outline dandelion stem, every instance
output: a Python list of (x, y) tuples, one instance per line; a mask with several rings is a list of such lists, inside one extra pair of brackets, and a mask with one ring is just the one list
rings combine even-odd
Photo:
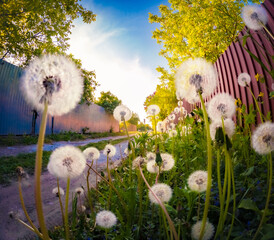
[(199, 91), (199, 95), (201, 102), (202, 108), (205, 124), (206, 131), (207, 135), (207, 158), (208, 156), (207, 163), (207, 169), (208, 177), (207, 184), (206, 197), (204, 210), (203, 215), (202, 225), (199, 240), (201, 240), (202, 239), (205, 231), (205, 227), (207, 219), (208, 212), (210, 203), (210, 198), (212, 179), (212, 150), (210, 132), (208, 118), (208, 117), (203, 99), (201, 94)]
[(258, 102), (253, 93), (250, 87), (250, 85), (248, 88), (253, 98), (257, 109), (260, 116), (261, 122), (262, 124), (264, 122), (263, 117), (263, 115), (259, 107)]
[[(26, 217), (32, 228), (31, 230), (35, 232), (41, 239), (42, 237), (42, 235), (37, 228), (36, 228), (31, 219), (30, 216), (29, 216), (25, 206), (23, 197), (22, 192), (21, 180), (21, 176), (18, 176), (18, 183), (19, 195), (22, 208)], [(27, 226), (30, 230), (29, 225), (27, 225)], [(25, 223), (24, 224), (25, 226)]]
[(176, 230), (172, 221), (164, 205), (154, 192), (153, 192), (144, 175), (142, 171), (142, 169), (139, 164), (139, 166), (140, 172), (143, 179), (148, 188), (151, 192), (153, 196), (154, 196), (156, 200), (159, 204), (160, 206), (163, 210), (166, 216), (171, 230), (174, 236), (175, 240), (179, 240)]
[(265, 30), (270, 36), (272, 39), (273, 41), (274, 39), (274, 38), (270, 31), (269, 31), (265, 25), (261, 22), (262, 25)]
[(265, 207), (260, 223), (256, 232), (252, 240), (255, 240), (257, 237), (259, 233), (260, 229), (263, 224), (267, 213), (270, 200), (271, 195), (272, 181), (273, 176), (272, 167), (272, 160), (271, 151), (268, 156), (269, 157), (268, 162), (268, 168), (269, 174), (267, 179), (268, 181), (268, 192)]
[(38, 220), (43, 237), (44, 240), (48, 240), (49, 238), (48, 231), (45, 222), (44, 218), (42, 202), (41, 189), (41, 182), (42, 162), (43, 150), (44, 138), (45, 134), (47, 117), (48, 104), (49, 103), (45, 102), (43, 114), (39, 132), (39, 136), (38, 140), (36, 156), (35, 171), (35, 199), (36, 209)]
[[(26, 227), (33, 232), (37, 234), (37, 233), (31, 226), (27, 224), (23, 221), (21, 219), (17, 218), (16, 220), (22, 224)], [(41, 233), (39, 234), (42, 236), (38, 236), (42, 239), (43, 239), (43, 237)]]
[(57, 183), (58, 193), (58, 197), (61, 211), (63, 224), (65, 224), (65, 220), (63, 206), (61, 198), (60, 190), (59, 183), (59, 178), (57, 178)]
[(68, 217), (68, 210), (69, 196), (70, 180), (70, 178), (67, 178), (67, 182), (66, 195), (65, 210), (65, 232), (66, 240), (69, 240), (69, 232)]

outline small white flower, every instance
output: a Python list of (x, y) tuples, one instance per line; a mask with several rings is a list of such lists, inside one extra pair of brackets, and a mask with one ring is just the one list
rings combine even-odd
[(87, 160), (91, 161), (98, 160), (100, 156), (100, 152), (97, 148), (93, 147), (88, 147), (90, 148), (86, 148), (83, 152)]
[[(208, 240), (212, 238), (214, 233), (214, 227), (210, 222), (206, 221), (204, 234), (202, 240)], [(192, 226), (191, 235), (193, 239), (198, 240), (200, 236), (202, 225), (202, 221), (199, 221)]]
[(103, 154), (107, 156), (107, 154), (110, 158), (111, 157), (115, 156), (116, 152), (116, 147), (110, 144), (107, 144), (104, 149), (103, 152)]
[(81, 210), (80, 208), (81, 212), (85, 212), (86, 211), (86, 207), (83, 205), (81, 205)]
[(139, 156), (133, 160), (132, 164), (132, 168), (135, 169), (140, 167), (138, 166), (144, 167), (142, 166), (146, 165), (147, 161), (147, 159), (143, 157)]
[(50, 157), (50, 159), (47, 167), (49, 172), (56, 177), (64, 179), (71, 178), (71, 179), (81, 175), (84, 170), (86, 166), (86, 159), (83, 153), (77, 148), (73, 146), (67, 146), (59, 147), (53, 151)]
[(78, 187), (73, 191), (80, 196), (84, 194), (84, 189), (82, 187)]
[(206, 171), (203, 171), (199, 170), (194, 172), (189, 176), (188, 181), (188, 185), (191, 190), (197, 192), (202, 192), (206, 191), (207, 187), (207, 181), (208, 175)]
[(238, 84), (241, 86), (246, 87), (251, 82), (251, 78), (249, 74), (247, 73), (241, 73), (238, 77)]
[(175, 107), (174, 112), (175, 114), (179, 114), (180, 112), (180, 108), (179, 107)]
[(253, 30), (259, 30), (263, 28), (263, 24), (264, 26), (267, 22), (267, 13), (265, 9), (262, 6), (255, 4), (251, 5), (248, 5), (243, 7), (242, 12), (242, 18), (247, 27)]
[[(233, 120), (229, 118), (227, 119), (225, 119), (224, 122), (225, 132), (229, 138), (232, 138), (235, 132), (235, 124)], [(213, 141), (215, 140), (215, 137), (217, 128), (222, 128), (222, 121), (220, 120), (216, 120), (218, 121), (213, 121), (210, 125), (210, 134)]]
[(273, 150), (274, 152), (274, 123), (269, 122), (265, 122), (265, 123), (260, 124), (255, 130), (252, 135), (252, 139), (251, 140), (252, 146), (256, 152), (262, 155), (264, 155), (272, 152)]
[[(57, 198), (58, 196), (58, 187), (55, 187), (52, 191), (52, 193), (56, 195)], [(59, 187), (60, 196), (63, 196), (64, 195), (64, 191), (63, 188)]]
[(169, 133), (169, 137), (172, 138), (177, 136), (177, 131), (175, 130), (171, 130)]
[(217, 85), (217, 73), (213, 65), (204, 59), (200, 58), (194, 59), (189, 59), (183, 62), (178, 69), (175, 78), (175, 84), (178, 95), (183, 96), (188, 102), (192, 103), (199, 102), (200, 98), (198, 94), (198, 91), (202, 93), (202, 97), (204, 98), (211, 95), (215, 89)]
[(175, 114), (170, 114), (168, 117), (168, 118), (170, 121), (174, 121), (176, 117)]
[(115, 214), (110, 211), (103, 210), (98, 213), (97, 212), (96, 219), (96, 224), (103, 228), (110, 228), (117, 224), (117, 219), (115, 215)]
[(149, 107), (148, 105), (147, 112), (149, 116), (154, 116), (159, 114), (160, 110), (159, 106), (157, 105), (150, 105)]
[(43, 57), (37, 58), (29, 64), (29, 65), (25, 70), (21, 82), (21, 89), (27, 102), (39, 111), (43, 111), (45, 102), (48, 102), (48, 112), (50, 115), (59, 116), (64, 114), (75, 108), (80, 99), (83, 92), (83, 81), (80, 71), (72, 61), (61, 55), (44, 55)]
[(209, 102), (207, 111), (210, 118), (215, 121), (221, 119), (222, 116), (224, 119), (228, 118), (232, 118), (236, 111), (235, 100), (232, 96), (226, 93), (222, 93), (215, 95)]
[(125, 121), (123, 120), (127, 121), (132, 117), (132, 113), (129, 108), (123, 105), (121, 105), (117, 106), (114, 110), (113, 115), (116, 120), (120, 122)]
[(157, 131), (162, 132), (166, 131), (165, 130), (165, 126), (163, 122), (161, 121), (160, 120), (157, 124)]
[[(167, 202), (171, 199), (172, 195), (172, 190), (170, 186), (166, 184), (162, 183), (158, 183), (154, 185), (151, 188), (155, 195), (159, 198), (161, 202)], [(158, 204), (158, 202), (154, 196), (153, 195), (151, 191), (149, 191), (149, 198), (152, 203)]]
[(148, 152), (146, 156), (147, 160), (150, 161), (157, 159), (156, 158), (156, 154), (152, 152)]

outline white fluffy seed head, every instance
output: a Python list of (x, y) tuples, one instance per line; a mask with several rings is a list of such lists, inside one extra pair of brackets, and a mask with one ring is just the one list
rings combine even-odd
[(86, 159), (83, 153), (77, 148), (76, 147), (67, 145), (67, 146), (60, 147), (54, 150), (52, 153), (47, 167), (49, 172), (53, 175), (58, 178), (65, 179), (69, 178), (71, 179), (76, 177), (82, 174), (86, 166)]
[(204, 59), (200, 58), (194, 59), (189, 59), (183, 62), (178, 69), (175, 78), (175, 84), (177, 92), (176, 91), (177, 97), (182, 96), (190, 103), (200, 102), (198, 91), (202, 92), (202, 97), (204, 98), (212, 94), (215, 89), (217, 85), (217, 73), (213, 65)]
[[(202, 240), (208, 240), (212, 238), (214, 233), (214, 226), (210, 222), (206, 221), (204, 234)], [(191, 231), (191, 235), (193, 239), (198, 240), (200, 236), (202, 225), (202, 221), (199, 221), (193, 225)]]
[[(52, 193), (56, 195), (58, 198), (58, 187), (54, 187), (56, 188), (53, 188)], [(59, 187), (60, 196), (63, 196), (64, 195), (64, 191), (63, 188)]]
[(174, 121), (176, 117), (175, 114), (170, 114), (168, 117), (168, 118), (170, 121)]
[(79, 187), (75, 188), (74, 192), (79, 195), (83, 195), (84, 193), (84, 189), (82, 187)]
[(143, 157), (139, 156), (133, 160), (132, 164), (132, 168), (134, 169), (139, 168), (140, 165), (142, 167), (146, 165), (147, 161), (147, 159)]
[(207, 181), (208, 175), (206, 171), (199, 170), (194, 172), (189, 176), (188, 181), (188, 185), (191, 190), (197, 192), (202, 192), (206, 191), (207, 187)]
[(83, 79), (81, 75), (81, 72), (72, 61), (61, 55), (45, 55), (40, 58), (36, 58), (27, 66), (21, 79), (21, 89), (26, 100), (32, 107), (39, 111), (43, 111), (45, 102), (48, 102), (48, 112), (50, 115), (59, 116), (69, 112), (71, 110), (76, 107), (81, 98), (83, 91)]
[(174, 112), (175, 114), (179, 114), (180, 112), (180, 108), (179, 107), (175, 107)]
[(252, 135), (251, 143), (254, 150), (258, 153), (262, 155), (264, 155), (272, 152), (273, 150), (274, 152), (274, 123), (269, 122), (265, 122), (265, 123), (260, 124), (255, 130)]
[(88, 147), (90, 148), (86, 148), (83, 152), (87, 160), (87, 161), (91, 161), (98, 160), (100, 156), (100, 152), (97, 148), (93, 147)]
[(110, 158), (111, 157), (115, 156), (116, 152), (116, 147), (110, 144), (107, 144), (104, 149), (103, 152), (103, 154), (107, 156), (107, 154)]
[(239, 85), (244, 87), (248, 86), (251, 81), (251, 78), (249, 74), (247, 73), (241, 73), (238, 77), (238, 83)]
[(168, 171), (172, 169), (174, 167), (175, 163), (174, 159), (171, 154), (166, 153), (162, 153), (161, 156), (162, 160), (161, 171)]
[(115, 214), (110, 211), (103, 210), (98, 213), (97, 212), (96, 219), (96, 224), (103, 228), (110, 228), (117, 224), (117, 219), (115, 215)]
[(264, 26), (267, 22), (267, 13), (265, 9), (262, 6), (255, 4), (251, 5), (248, 5), (243, 7), (242, 12), (242, 18), (247, 27), (253, 30), (259, 30), (263, 28), (263, 24)]
[(177, 131), (176, 130), (172, 130), (170, 131), (169, 132), (169, 137), (172, 138), (177, 136)]
[(151, 173), (158, 173), (159, 171), (159, 166), (157, 165), (155, 160), (150, 160), (152, 161), (148, 161), (147, 164), (147, 171)]
[(123, 120), (127, 121), (132, 117), (132, 113), (130, 109), (124, 105), (121, 105), (117, 106), (114, 110), (113, 115), (116, 120), (120, 122), (125, 121)]
[[(154, 185), (151, 188), (155, 195), (159, 198), (161, 202), (167, 202), (171, 199), (172, 195), (172, 190), (170, 186), (166, 184), (162, 183), (158, 183)], [(155, 197), (154, 196), (150, 190), (149, 193), (149, 198), (152, 203), (159, 204)]]
[(151, 116), (158, 115), (160, 111), (160, 109), (158, 105), (150, 105), (149, 107), (148, 105), (147, 112), (149, 116)]
[(221, 119), (222, 116), (224, 119), (228, 118), (232, 118), (236, 111), (235, 100), (232, 96), (226, 93), (221, 93), (216, 95), (210, 100), (210, 101), (208, 105), (207, 111), (210, 118), (215, 121)]
[(165, 130), (165, 126), (163, 122), (161, 121), (160, 120), (157, 124), (157, 131), (160, 132), (164, 132)]
[[(229, 138), (232, 138), (235, 132), (235, 124), (233, 120), (229, 118), (227, 119), (225, 119), (224, 122), (225, 132)], [(222, 121), (220, 120), (216, 120), (218, 121), (213, 121), (210, 125), (210, 134), (213, 141), (215, 140), (215, 137), (217, 128), (222, 128)]]
[(147, 160), (150, 161), (157, 159), (156, 158), (156, 154), (152, 152), (148, 152), (146, 156)]

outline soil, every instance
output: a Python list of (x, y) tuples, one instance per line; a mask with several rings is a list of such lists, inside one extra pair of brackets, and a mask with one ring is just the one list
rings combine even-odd
[[(19, 198), (18, 187), (17, 181), (12, 183), (6, 187), (0, 185), (0, 217), (1, 221), (0, 228), (0, 240), (8, 240), (37, 239), (36, 235), (16, 220), (9, 216), (11, 211), (27, 223), (26, 219), (23, 212)], [(48, 171), (42, 172), (41, 181), (41, 187), (43, 203), (44, 217), (48, 228), (53, 230), (54, 226), (62, 224), (62, 220), (59, 202), (57, 197), (52, 193), (52, 189), (57, 186), (56, 179)], [(34, 200), (34, 176), (30, 176), (24, 183), (22, 187), (24, 200), (27, 211), (36, 227), (38, 225)], [(3, 156), (15, 155), (24, 152), (36, 151), (36, 149), (31, 146), (23, 146), (17, 147), (13, 146), (11, 150), (8, 146), (5, 150), (2, 146), (0, 149), (1, 154), (7, 154)], [(127, 141), (126, 141), (116, 145), (117, 151), (116, 155), (112, 159), (112, 167), (118, 166), (121, 161), (121, 154), (127, 146)], [(70, 190), (72, 193), (75, 188), (83, 186), (86, 190), (86, 177), (87, 168), (84, 173), (79, 178), (71, 180)], [(98, 161), (98, 171), (104, 171), (106, 167), (106, 156), (103, 155), (101, 150), (101, 155)], [(90, 142), (121, 138), (120, 135), (119, 137), (115, 137), (100, 139), (94, 139), (79, 142), (69, 143), (75, 145), (84, 145)], [(95, 174), (92, 172), (89, 179), (90, 186), (94, 186), (96, 181)], [(57, 144), (51, 144), (51, 148), (56, 148), (56, 145), (60, 146), (68, 143), (67, 142), (61, 143)], [(66, 182), (60, 180), (60, 186), (65, 190), (66, 186)], [(61, 196), (64, 204), (65, 196)], [(71, 201), (70, 203), (70, 210), (71, 208)]]

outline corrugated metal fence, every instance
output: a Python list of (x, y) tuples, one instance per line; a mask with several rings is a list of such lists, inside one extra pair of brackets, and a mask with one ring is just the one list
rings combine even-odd
[[(19, 89), (19, 85), (20, 77), (22, 73), (22, 69), (5, 61), (0, 60), (0, 135), (15, 134), (13, 135), (30, 134), (32, 131), (32, 120), (34, 116), (33, 111), (26, 103)], [(48, 115), (46, 133), (51, 133), (52, 123), (54, 123), (53, 129), (55, 133), (62, 131), (70, 131), (81, 132), (81, 129), (87, 127), (92, 132), (105, 132), (111, 129), (115, 132), (119, 131), (119, 123), (114, 119), (112, 115), (105, 112), (105, 109), (95, 104), (89, 105), (84, 104), (82, 105), (78, 105), (74, 110), (67, 114), (59, 117), (54, 117), (54, 121), (52, 121), (52, 117)], [(36, 123), (36, 134), (39, 129), (41, 116), (38, 115)]]

